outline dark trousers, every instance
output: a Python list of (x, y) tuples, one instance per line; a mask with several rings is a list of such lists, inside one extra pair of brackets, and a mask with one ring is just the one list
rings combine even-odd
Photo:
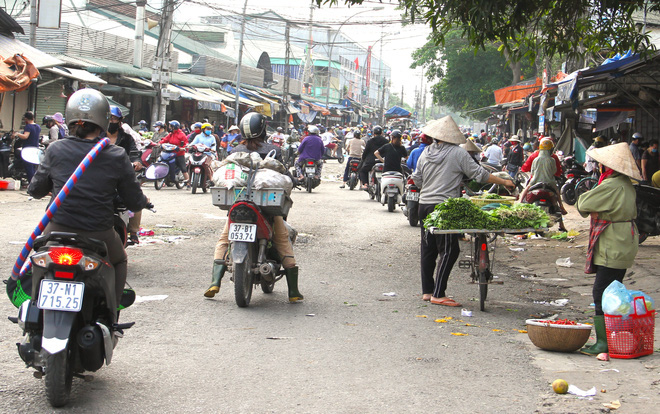
[(38, 165), (27, 162), (23, 163), (27, 176), (28, 182), (30, 182), (34, 175), (36, 171)]
[(602, 308), (602, 298), (604, 290), (614, 281), (622, 282), (627, 269), (615, 269), (602, 266), (596, 266), (596, 274), (592, 292), (595, 306), (595, 315), (604, 315)]
[(345, 169), (343, 178), (343, 182), (348, 182), (350, 171), (350, 164), (351, 160), (356, 159), (360, 159), (356, 157), (349, 157), (347, 161)]
[(8, 177), (9, 175), (8, 170), (9, 172), (9, 165), (10, 151), (0, 151), (0, 177)]
[[(422, 293), (425, 294), (432, 293), (433, 297), (440, 298), (446, 296), (446, 291), (448, 279), (452, 269), (460, 254), (459, 239), (459, 234), (434, 235), (427, 233), (423, 226), (421, 226), (421, 267)], [(419, 217), (421, 221), (434, 210), (435, 204), (419, 204)]]
[(369, 182), (369, 174), (371, 170), (375, 165), (375, 163), (370, 163), (366, 164), (365, 162), (359, 172), (359, 178), (362, 184), (363, 185), (367, 185)]

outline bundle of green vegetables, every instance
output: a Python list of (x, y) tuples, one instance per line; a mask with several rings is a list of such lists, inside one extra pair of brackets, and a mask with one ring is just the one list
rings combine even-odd
[(550, 219), (546, 213), (537, 206), (528, 204), (517, 204), (513, 206), (504, 205), (491, 211), (484, 211), (465, 198), (451, 198), (435, 207), (433, 212), (428, 215), (424, 221), (425, 228), (435, 227), (445, 230), (476, 229), (498, 230), (503, 229), (541, 228), (548, 226)]

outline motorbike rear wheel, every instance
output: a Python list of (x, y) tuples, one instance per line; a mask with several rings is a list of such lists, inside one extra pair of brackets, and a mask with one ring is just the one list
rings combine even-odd
[(192, 172), (191, 182), (192, 188), (191, 190), (192, 194), (196, 194), (198, 186), (200, 185), (200, 174)]
[(178, 173), (176, 177), (175, 176), (175, 180), (174, 184), (175, 184), (177, 189), (182, 189), (184, 186), (184, 182), (180, 179), (183, 177), (179, 177)]
[(311, 177), (307, 177), (306, 182), (306, 188), (307, 192), (311, 193), (312, 191), (312, 179)]
[(413, 201), (408, 201), (407, 204), (407, 211), (408, 219), (410, 226), (416, 227), (418, 225), (419, 219), (418, 203)]
[(352, 173), (349, 179), (349, 189), (353, 191), (357, 184), (357, 178), (355, 173)]
[(380, 189), (380, 184), (378, 181), (376, 184), (375, 196), (376, 200), (380, 203), (382, 199), (381, 188)]
[(396, 197), (388, 196), (387, 197), (388, 212), (392, 212), (395, 210), (396, 206), (397, 199)]
[(233, 265), (234, 291), (235, 295), (235, 301), (239, 307), (248, 307), (251, 299), (253, 284), (253, 275), (251, 270), (253, 261), (253, 246), (248, 246), (248, 252), (243, 262), (239, 264), (235, 263)]
[(68, 348), (63, 351), (47, 356), (45, 371), (45, 384), (47, 399), (51, 406), (56, 407), (61, 407), (67, 404), (69, 400), (73, 376), (70, 364)]
[(164, 186), (165, 180), (163, 179), (158, 179), (154, 181), (154, 185), (156, 190), (160, 190)]
[(567, 183), (562, 186), (561, 191), (561, 196), (564, 203), (570, 205), (574, 205), (577, 201), (575, 185), (574, 182)]

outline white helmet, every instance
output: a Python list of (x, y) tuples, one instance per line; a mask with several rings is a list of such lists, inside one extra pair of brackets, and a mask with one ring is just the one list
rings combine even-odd
[(313, 125), (309, 125), (307, 128), (310, 134), (317, 135), (321, 134), (320, 133), (319, 129), (317, 126)]

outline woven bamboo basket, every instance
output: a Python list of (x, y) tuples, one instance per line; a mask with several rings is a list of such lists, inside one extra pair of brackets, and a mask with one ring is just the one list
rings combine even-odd
[(551, 351), (566, 352), (573, 352), (584, 346), (588, 340), (592, 328), (591, 325), (582, 324), (572, 325), (557, 325), (545, 323), (538, 319), (530, 319), (526, 320), (528, 336), (533, 344), (542, 349)]

